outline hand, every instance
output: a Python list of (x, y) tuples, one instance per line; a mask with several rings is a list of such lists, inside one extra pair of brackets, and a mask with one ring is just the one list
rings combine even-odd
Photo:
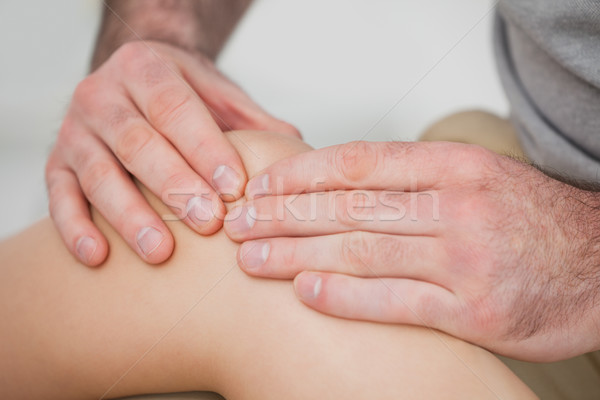
[(245, 241), (237, 253), (240, 267), (252, 276), (295, 279), (295, 290), (300, 300), (318, 311), (345, 318), (422, 325), (444, 331), (498, 353), (532, 361), (548, 361), (562, 359), (599, 348), (598, 300), (600, 296), (599, 242), (600, 202), (597, 194), (554, 180), (529, 165), (495, 154), (477, 146), (446, 143), (373, 143), (357, 142), (309, 152), (276, 163), (248, 182), (246, 193), (251, 200), (228, 214), (224, 229), (235, 241)]
[(211, 234), (220, 228), (225, 209), (221, 199), (232, 200), (240, 196), (247, 179), (240, 157), (222, 133), (221, 129), (262, 129), (300, 135), (295, 128), (268, 115), (235, 85), (218, 72), (210, 60), (197, 53), (191, 53), (166, 44), (140, 41), (124, 44), (98, 69), (82, 81), (77, 87), (46, 168), (51, 215), (63, 239), (72, 253), (87, 265), (98, 265), (107, 257), (108, 243), (89, 217), (88, 200), (97, 209), (140, 256), (150, 263), (159, 263), (168, 258), (173, 251), (173, 239), (163, 220), (150, 208), (129, 174), (134, 176), (171, 207), (176, 217), (201, 234)]

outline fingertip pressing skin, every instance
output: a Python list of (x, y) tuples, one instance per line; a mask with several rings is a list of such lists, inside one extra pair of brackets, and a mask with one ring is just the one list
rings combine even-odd
[(138, 245), (139, 249), (143, 254), (147, 258), (151, 256), (154, 251), (160, 246), (164, 239), (164, 234), (159, 230), (151, 226), (146, 226), (139, 230), (136, 236), (136, 241)]
[(258, 217), (255, 207), (247, 203), (247, 204), (240, 206), (234, 208), (227, 213), (224, 223), (224, 228), (227, 235), (234, 241), (240, 242), (244, 239), (255, 224)]
[(218, 166), (214, 171), (212, 178), (213, 186), (223, 201), (228, 202), (234, 201), (240, 198), (243, 194), (243, 189), (246, 183), (246, 175), (239, 172), (227, 165), (222, 164)]
[(251, 275), (259, 270), (264, 265), (268, 258), (270, 253), (271, 247), (270, 243), (267, 241), (246, 241), (240, 246), (237, 253), (238, 264), (242, 269)]
[(155, 221), (136, 230), (134, 244), (132, 247), (142, 259), (151, 264), (159, 264), (169, 259), (173, 252), (174, 248), (174, 240), (170, 231), (162, 221)]
[(183, 220), (198, 233), (202, 235), (210, 235), (216, 232), (222, 227), (226, 214), (226, 208), (221, 198), (215, 195), (212, 199), (208, 199), (202, 196), (194, 196), (189, 199), (185, 206), (185, 212), (181, 219)]
[(108, 255), (108, 244), (105, 237), (98, 232), (81, 235), (76, 241), (72, 252), (79, 260), (79, 261), (90, 267), (96, 267), (102, 264), (106, 259)]
[(294, 281), (294, 287), (297, 297), (304, 303), (315, 309), (320, 302), (319, 300), (322, 299), (324, 290), (324, 274), (305, 271), (297, 275)]
[(271, 179), (269, 174), (263, 173), (249, 180), (246, 186), (245, 194), (248, 199), (253, 199), (257, 197), (266, 195), (271, 194)]

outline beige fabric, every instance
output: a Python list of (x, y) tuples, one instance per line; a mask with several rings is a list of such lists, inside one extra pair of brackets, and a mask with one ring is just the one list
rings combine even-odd
[[(503, 357), (498, 357), (537, 394), (542, 400), (595, 400), (600, 399), (600, 352), (594, 352), (561, 362), (542, 364), (529, 363), (513, 360)], [(498, 153), (514, 156), (520, 159), (526, 159), (518, 140), (516, 132), (509, 121), (489, 113), (481, 111), (466, 111), (449, 116), (434, 124), (421, 136), (420, 141), (447, 141), (467, 143), (480, 145)]]
[(464, 111), (447, 117), (435, 123), (426, 130), (420, 137), (419, 141), (444, 141), (466, 143), (479, 145), (500, 154), (509, 155), (521, 159), (525, 158), (524, 154), (516, 133), (511, 123), (507, 120), (483, 111)]

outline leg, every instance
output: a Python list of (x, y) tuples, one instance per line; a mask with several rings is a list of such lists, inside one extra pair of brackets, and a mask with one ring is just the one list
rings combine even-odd
[[(182, 391), (209, 390), (221, 393), (228, 399), (333, 398), (416, 398), (532, 398), (532, 392), (490, 353), (444, 334), (423, 328), (350, 321), (328, 317), (307, 308), (296, 299), (290, 282), (250, 278), (238, 269), (234, 258), (238, 247), (221, 232), (209, 237), (201, 237), (177, 222), (169, 223), (177, 243), (173, 257), (161, 266), (148, 266), (139, 259), (98, 214), (93, 216), (109, 239), (111, 250), (108, 262), (96, 269), (86, 268), (76, 263), (63, 247), (50, 221), (46, 220), (0, 245), (3, 267), (0, 271), (0, 318), (9, 322), (0, 326), (0, 336), (5, 346), (0, 348), (0, 397), (81, 399)], [(277, 159), (305, 150), (306, 146), (292, 139), (270, 134), (238, 133), (230, 135), (232, 142), (237, 145), (250, 176)], [(168, 214), (168, 208), (146, 191), (146, 195), (160, 214)], [(32, 253), (26, 243), (39, 243), (38, 251)]]

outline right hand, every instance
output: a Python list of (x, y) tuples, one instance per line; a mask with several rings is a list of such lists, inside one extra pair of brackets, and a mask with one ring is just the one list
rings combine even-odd
[(175, 215), (198, 233), (211, 234), (221, 227), (225, 209), (222, 201), (238, 199), (243, 192), (247, 178), (240, 157), (222, 133), (224, 129), (247, 129), (270, 130), (300, 136), (296, 128), (269, 115), (253, 102), (241, 89), (224, 77), (207, 57), (162, 43), (137, 41), (124, 44), (102, 65), (78, 85), (46, 167), (46, 175), (50, 204), (50, 213), (62, 238), (73, 255), (87, 265), (94, 266), (103, 262), (108, 254), (108, 242), (91, 219), (88, 202), (92, 204), (143, 259), (151, 263), (160, 263), (171, 255), (174, 245), (172, 236), (164, 222), (147, 203), (132, 179), (133, 175), (169, 206)]

